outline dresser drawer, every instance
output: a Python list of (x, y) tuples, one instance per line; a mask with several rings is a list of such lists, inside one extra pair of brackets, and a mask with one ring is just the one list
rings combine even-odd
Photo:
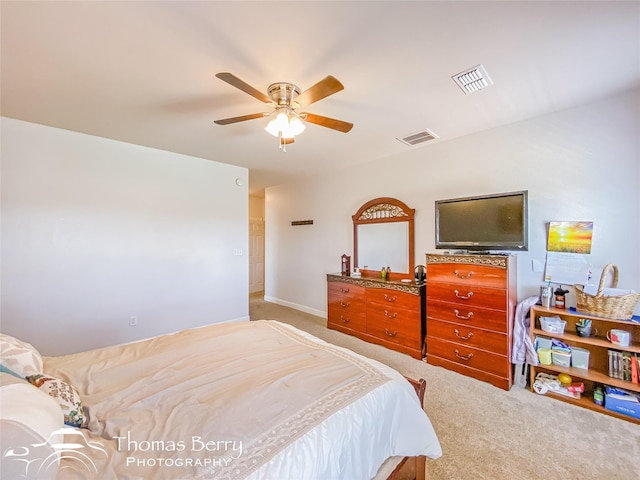
[(507, 334), (490, 331), (464, 325), (457, 324), (431, 319), (429, 318), (427, 328), (429, 339), (436, 338), (484, 350), (502, 355), (508, 355), (508, 347)]
[(376, 288), (367, 288), (366, 293), (368, 303), (374, 303), (391, 307), (413, 310), (419, 313), (420, 309), (420, 299), (419, 295), (414, 295), (410, 293), (386, 289)]
[(330, 306), (328, 310), (328, 325), (351, 329), (359, 331), (365, 331), (366, 327), (366, 316), (363, 309), (354, 309), (350, 310), (337, 307), (332, 307)]
[(441, 264), (427, 264), (427, 281), (429, 285), (432, 281), (468, 285), (481, 285), (487, 287), (491, 287), (504, 288), (507, 280), (507, 270), (502, 268), (494, 267), (483, 265), (447, 263)]
[(384, 308), (378, 306), (373, 309), (370, 304), (367, 309), (366, 332), (371, 335), (395, 343), (417, 349), (421, 349), (421, 334), (420, 315), (404, 309)]
[[(352, 288), (346, 292), (338, 291), (329, 291), (328, 298), (328, 305), (329, 309), (334, 308), (340, 309), (345, 311), (348, 310), (352, 312), (355, 310), (359, 313), (365, 313), (365, 301), (364, 290), (362, 295), (357, 296)], [(356, 290), (364, 287), (355, 286)], [(347, 284), (350, 288), (352, 286)]]
[(437, 301), (431, 298), (427, 298), (427, 312), (428, 322), (432, 319), (442, 320), (458, 324), (490, 330), (503, 333), (507, 333), (511, 330), (508, 324), (508, 317), (504, 311), (494, 310), (475, 306)]
[(428, 335), (427, 352), (428, 357), (434, 356), (442, 358), (452, 362), (499, 376), (508, 378), (510, 374), (511, 364), (506, 356), (499, 355), (471, 347), (461, 345), (457, 343), (449, 342), (438, 338), (434, 338)]
[(357, 298), (364, 299), (365, 291), (365, 287), (349, 283), (343, 282), (328, 282), (328, 296), (330, 302), (332, 297), (351, 298)]
[(507, 306), (507, 291), (503, 288), (487, 288), (471, 284), (467, 285), (462, 285), (454, 283), (440, 283), (434, 282), (427, 285), (427, 298), (436, 299), (440, 301), (477, 306), (505, 311)]

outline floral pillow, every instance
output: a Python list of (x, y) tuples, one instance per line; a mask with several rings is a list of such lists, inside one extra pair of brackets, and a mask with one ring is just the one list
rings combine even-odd
[(24, 377), (41, 373), (43, 369), (43, 362), (40, 354), (33, 346), (14, 337), (0, 333), (0, 364), (14, 372), (20, 376)]
[(62, 380), (41, 374), (26, 377), (27, 381), (52, 397), (57, 401), (61, 408), (64, 416), (64, 423), (69, 426), (86, 428), (87, 424), (87, 417), (85, 416), (81, 400), (78, 392), (73, 386)]

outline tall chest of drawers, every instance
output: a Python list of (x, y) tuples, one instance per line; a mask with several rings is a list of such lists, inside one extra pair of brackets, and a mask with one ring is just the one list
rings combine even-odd
[(511, 358), (513, 324), (516, 305), (517, 286), (516, 258), (512, 255), (451, 255), (427, 254), (427, 288), (426, 353), (427, 363), (440, 366), (489, 383), (506, 390), (511, 389), (513, 378)]
[(413, 282), (389, 281), (372, 278), (356, 278), (329, 273), (327, 277), (328, 287), (328, 316), (327, 327), (355, 336), (363, 340), (382, 345), (388, 348), (408, 354), (418, 359), (422, 359), (425, 330), (425, 284), (418, 285)]

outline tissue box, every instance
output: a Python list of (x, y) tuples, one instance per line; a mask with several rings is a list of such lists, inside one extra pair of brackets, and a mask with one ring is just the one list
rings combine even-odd
[(605, 387), (605, 408), (609, 410), (640, 419), (640, 395), (621, 389), (610, 387)]

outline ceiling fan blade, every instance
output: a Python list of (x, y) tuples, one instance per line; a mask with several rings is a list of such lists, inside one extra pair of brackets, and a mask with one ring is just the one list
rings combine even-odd
[(256, 114), (251, 114), (237, 117), (233, 117), (214, 121), (215, 124), (222, 125), (226, 125), (236, 123), (253, 119), (262, 118), (267, 114), (263, 113), (254, 113)]
[(352, 128), (354, 124), (339, 120), (310, 113), (301, 114), (301, 115), (305, 121), (316, 124), (321, 126), (339, 131), (345, 133), (349, 132)]
[(294, 99), (294, 102), (299, 104), (301, 108), (309, 105), (344, 89), (344, 86), (333, 76), (329, 75), (322, 80), (303, 92)]
[(272, 103), (271, 99), (266, 95), (248, 84), (232, 74), (227, 72), (217, 73), (216, 77), (252, 96), (265, 103)]

